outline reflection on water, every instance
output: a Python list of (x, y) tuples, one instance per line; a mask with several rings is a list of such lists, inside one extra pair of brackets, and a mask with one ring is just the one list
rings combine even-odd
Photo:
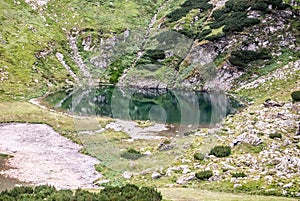
[(161, 123), (180, 124), (188, 124), (204, 126), (210, 125), (214, 125), (222, 120), (223, 118), (234, 110), (233, 101), (221, 93), (210, 93), (189, 91), (177, 90), (170, 90), (122, 88), (107, 86), (101, 86), (101, 87), (89, 89), (78, 89), (71, 91), (60, 91), (45, 98), (44, 101), (57, 109), (71, 112), (82, 116), (93, 115), (104, 116), (128, 120), (149, 120)]

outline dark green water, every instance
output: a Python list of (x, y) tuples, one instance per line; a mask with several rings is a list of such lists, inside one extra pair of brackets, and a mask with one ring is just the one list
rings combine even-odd
[(91, 115), (104, 116), (127, 120), (151, 120), (159, 123), (176, 124), (188, 124), (203, 126), (207, 126), (214, 125), (222, 120), (227, 114), (234, 112), (237, 106), (236, 102), (221, 93), (210, 93), (189, 91), (177, 90), (140, 89), (130, 88), (122, 88), (107, 86), (102, 86), (97, 88), (80, 89), (64, 91), (60, 91), (49, 96), (44, 99), (44, 103), (54, 108), (79, 115), (87, 116)]

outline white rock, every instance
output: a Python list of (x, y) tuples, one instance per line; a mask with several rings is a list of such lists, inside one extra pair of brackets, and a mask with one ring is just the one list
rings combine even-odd
[(195, 177), (195, 172), (191, 172), (191, 173), (184, 175), (177, 179), (176, 183), (179, 184), (185, 184), (192, 180), (193, 180), (197, 177)]
[(153, 172), (151, 176), (152, 179), (159, 179), (161, 176), (161, 174), (157, 172)]
[(283, 188), (289, 188), (293, 186), (293, 182), (291, 182), (283, 186)]
[(239, 184), (234, 184), (234, 188), (241, 187), (243, 185)]
[(132, 176), (133, 175), (129, 172), (125, 171), (122, 175), (122, 177), (126, 179), (130, 179)]

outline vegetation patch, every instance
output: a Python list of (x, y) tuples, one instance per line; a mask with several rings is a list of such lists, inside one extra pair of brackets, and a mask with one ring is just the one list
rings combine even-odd
[(295, 91), (291, 93), (291, 98), (292, 96), (293, 101), (298, 102), (300, 102), (300, 91)]
[(236, 172), (231, 174), (233, 178), (234, 177), (237, 178), (242, 178), (248, 176), (243, 172)]
[(241, 50), (233, 51), (229, 59), (230, 63), (239, 68), (237, 69), (244, 70), (245, 70), (250, 63), (257, 60), (267, 60), (272, 58), (270, 54), (270, 51), (266, 49), (262, 49), (262, 50), (258, 52), (247, 50)]
[(194, 155), (194, 159), (197, 160), (201, 161), (204, 160), (205, 156), (204, 154), (200, 153), (195, 153)]
[(167, 17), (169, 22), (174, 22), (179, 20), (183, 17), (187, 15), (191, 10), (196, 9), (200, 9), (203, 11), (204, 11), (208, 10), (212, 8), (212, 5), (208, 3), (210, 1), (208, 0), (201, 0), (197, 1), (191, 0), (186, 0), (181, 6), (181, 7), (168, 14)]
[(282, 134), (280, 133), (276, 133), (278, 132), (274, 133), (273, 133), (268, 136), (272, 139), (278, 138), (281, 139), (282, 138)]
[(143, 156), (143, 154), (140, 154), (142, 153), (132, 148), (129, 148), (128, 150), (122, 153), (121, 152), (121, 157), (131, 160), (136, 160)]
[(210, 170), (204, 170), (206, 171), (201, 171), (196, 173), (196, 178), (200, 180), (206, 180), (213, 176), (213, 172)]
[(71, 190), (58, 190), (54, 187), (44, 185), (35, 187), (35, 188), (27, 186), (16, 187), (9, 191), (6, 190), (0, 193), (0, 200), (11, 201), (23, 200), (30, 201), (46, 200), (49, 201), (66, 201), (81, 200), (96, 201), (101, 200), (105, 201), (114, 200), (122, 200), (141, 201), (139, 200), (148, 201), (158, 201), (162, 200), (162, 196), (160, 192), (153, 188), (145, 187), (139, 187), (135, 185), (131, 184), (127, 184), (122, 187), (107, 187), (99, 192), (98, 193), (94, 193), (80, 189), (78, 189), (74, 192)]
[(225, 157), (230, 155), (231, 154), (231, 150), (230, 146), (217, 146), (212, 149), (211, 150), (209, 154), (209, 155), (213, 155), (217, 157)]

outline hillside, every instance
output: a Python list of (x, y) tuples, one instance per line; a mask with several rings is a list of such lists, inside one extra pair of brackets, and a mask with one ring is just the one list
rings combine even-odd
[(2, 99), (26, 99), (33, 96), (39, 96), (50, 90), (61, 87), (84, 83), (84, 78), (89, 78), (95, 85), (99, 82), (142, 87), (157, 87), (162, 88), (171, 87), (197, 89), (222, 90), (228, 91), (284, 66), (291, 62), (299, 59), (299, 2), (295, 1), (285, 4), (280, 1), (227, 1), (210, 1), (203, 0), (196, 3), (192, 1), (177, 1), (173, 0), (163, 1), (123, 1), (99, 2), (91, 0), (87, 1), (25, 1), (1, 1), (1, 95)]
[[(54, 130), (80, 144), (84, 147), (81, 152), (97, 158), (102, 163), (94, 166), (103, 176), (97, 184), (104, 187), (106, 183), (117, 185), (132, 183), (143, 186), (154, 186), (160, 188), (171, 198), (177, 197), (172, 188), (178, 188), (188, 194), (192, 188), (202, 190), (187, 196), (192, 200), (192, 196), (201, 193), (211, 195), (205, 190), (232, 193), (240, 193), (292, 197), (300, 197), (300, 136), (300, 103), (291, 99), (291, 92), (300, 91), (300, 0), (120, 0), (13, 0), (1, 0), (0, 5), (0, 123), (19, 122), (43, 123), (51, 126)], [(170, 126), (170, 136), (148, 140), (131, 137), (138, 133), (157, 128), (156, 133), (163, 131), (166, 125), (156, 125), (152, 122), (115, 120), (98, 117), (91, 120), (67, 115), (40, 105), (36, 98), (43, 97), (57, 91), (61, 92), (46, 98), (54, 103), (72, 102), (72, 95), (78, 95), (78, 105), (82, 98), (88, 106), (80, 109), (85, 114), (95, 101), (109, 102), (102, 93), (94, 89), (86, 92), (96, 96), (86, 98), (84, 89), (72, 92), (63, 90), (84, 86), (98, 86), (101, 85), (129, 86), (134, 88), (179, 89), (212, 92), (225, 92), (230, 98), (235, 99), (244, 106), (237, 113), (229, 115), (221, 122), (213, 127), (198, 128), (190, 132), (178, 133), (182, 136), (177, 139), (176, 128)], [(142, 99), (137, 105), (151, 101), (151, 91), (142, 97), (138, 94), (133, 98)], [(217, 96), (208, 97), (220, 108), (224, 107)], [(157, 97), (156, 104), (172, 98), (170, 96)], [(209, 108), (210, 103), (204, 101), (202, 108)], [(170, 108), (175, 108), (173, 100), (168, 100)], [(125, 99), (114, 104), (119, 106), (126, 103)], [(231, 194), (226, 194), (226, 198), (235, 199)], [(185, 98), (190, 98), (189, 93), (182, 93)], [(128, 129), (119, 129), (121, 124)], [(219, 146), (218, 151), (212, 149)], [(219, 195), (215, 194), (217, 200)]]

